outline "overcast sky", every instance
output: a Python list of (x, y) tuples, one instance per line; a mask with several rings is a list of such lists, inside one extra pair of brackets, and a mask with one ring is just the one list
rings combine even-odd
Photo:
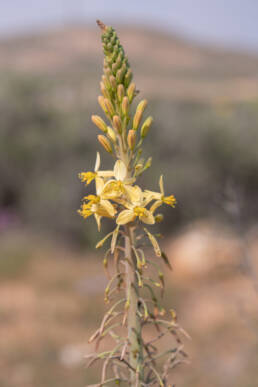
[(0, 35), (18, 33), (39, 28), (45, 28), (49, 26), (62, 25), (72, 22), (81, 21), (93, 24), (96, 18), (103, 19), (106, 24), (111, 23), (142, 24), (148, 25), (155, 24), (156, 27), (171, 31), (176, 31), (193, 39), (241, 47), (258, 51), (258, 0), (138, 0), (38, 0), (0, 0)]

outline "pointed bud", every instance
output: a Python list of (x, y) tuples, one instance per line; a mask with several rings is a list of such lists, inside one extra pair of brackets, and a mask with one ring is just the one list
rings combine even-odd
[(102, 109), (106, 115), (107, 113), (108, 115), (108, 111), (107, 108), (105, 104), (105, 98), (103, 96), (99, 96), (98, 99), (99, 104)]
[(116, 135), (114, 131), (111, 127), (108, 126), (107, 129), (107, 134), (110, 140), (114, 143), (116, 143)]
[(107, 77), (104, 75), (102, 75), (102, 80), (106, 89), (109, 90), (110, 90), (111, 86), (109, 81)]
[(116, 114), (113, 118), (113, 126), (115, 130), (119, 133), (121, 133), (122, 129), (122, 125), (121, 118), (117, 115)]
[(125, 94), (124, 86), (121, 84), (119, 84), (117, 90), (117, 94), (119, 102), (121, 102), (122, 101)]
[(116, 113), (115, 112), (113, 105), (110, 101), (110, 100), (106, 98), (105, 97), (104, 102), (109, 114), (112, 116)]
[(151, 167), (152, 161), (152, 157), (149, 157), (146, 162), (144, 168), (145, 169), (147, 169)]
[(131, 83), (129, 87), (128, 88), (127, 93), (129, 100), (130, 104), (131, 103), (135, 95), (135, 91), (136, 87), (135, 83)]
[(153, 119), (150, 115), (144, 122), (141, 128), (141, 136), (142, 138), (146, 137), (146, 136), (148, 133), (151, 125), (153, 121)]
[(116, 62), (112, 64), (112, 71), (115, 75), (116, 74), (118, 67), (118, 66), (117, 62)]
[(102, 135), (98, 135), (98, 140), (100, 143), (108, 153), (112, 153), (113, 151), (112, 152), (112, 147), (109, 141), (106, 137)]
[(125, 84), (126, 89), (128, 86), (129, 86), (133, 76), (132, 73), (132, 69), (131, 71), (130, 67), (125, 76), (124, 82)]
[(129, 102), (128, 97), (125, 96), (123, 99), (122, 104), (122, 112), (124, 116), (127, 116), (129, 111)]
[(115, 77), (112, 75), (109, 77), (109, 80), (113, 90), (116, 90), (117, 85)]
[(136, 130), (138, 129), (143, 113), (147, 105), (147, 101), (146, 100), (142, 100), (138, 105), (136, 111), (133, 121), (133, 129)]
[(136, 142), (136, 133), (133, 129), (129, 130), (127, 138), (127, 142), (130, 149), (133, 150), (135, 146)]
[(91, 117), (92, 121), (99, 129), (105, 133), (107, 132), (107, 126), (103, 120), (102, 118), (97, 115), (92, 115)]
[(100, 88), (102, 93), (105, 98), (109, 98), (109, 93), (105, 87), (103, 82), (100, 82)]

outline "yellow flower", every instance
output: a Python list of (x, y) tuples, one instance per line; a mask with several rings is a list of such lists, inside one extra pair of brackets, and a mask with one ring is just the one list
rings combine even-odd
[(133, 187), (130, 185), (136, 180), (133, 178), (127, 178), (127, 170), (126, 166), (122, 160), (117, 160), (114, 166), (113, 175), (116, 179), (111, 179), (107, 181), (103, 189), (103, 197), (114, 200), (120, 199), (123, 196), (130, 200), (132, 199), (133, 191)]
[(94, 172), (81, 172), (79, 175), (80, 180), (88, 185), (89, 184), (97, 177), (105, 177), (103, 178), (111, 177), (115, 174), (114, 173), (113, 171), (106, 170), (108, 171), (101, 171), (99, 170), (100, 164), (100, 156), (98, 151), (97, 154), (96, 161), (95, 165)]
[(163, 175), (161, 175), (159, 180), (160, 192), (155, 192), (147, 190), (144, 193), (144, 197), (149, 204), (152, 200), (156, 200), (155, 201), (149, 210), (153, 213), (160, 206), (164, 203), (174, 208), (176, 204), (176, 200), (174, 196), (175, 195), (165, 196), (164, 190)]
[(140, 221), (141, 221), (147, 224), (154, 224), (155, 220), (151, 211), (145, 208), (147, 202), (144, 198), (143, 192), (141, 191), (140, 187), (136, 186), (132, 188), (132, 196), (133, 198), (132, 203), (128, 202), (123, 203), (124, 205), (127, 209), (122, 211), (121, 211), (116, 220), (117, 224), (122, 225), (126, 224), (133, 221), (138, 217)]
[(99, 177), (95, 177), (96, 187), (96, 195), (88, 195), (83, 198), (88, 203), (83, 203), (80, 210), (78, 211), (80, 215), (84, 217), (85, 219), (92, 215), (94, 215), (96, 222), (100, 231), (101, 219), (103, 217), (113, 218), (117, 212), (114, 206), (110, 202), (109, 200), (103, 199), (101, 195), (103, 190), (104, 184), (104, 180)]

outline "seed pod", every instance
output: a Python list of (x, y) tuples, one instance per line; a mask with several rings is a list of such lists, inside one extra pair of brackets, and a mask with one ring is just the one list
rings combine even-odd
[(116, 143), (116, 135), (114, 131), (111, 127), (108, 126), (107, 129), (107, 134), (110, 140), (114, 143)]
[(146, 136), (148, 133), (151, 125), (153, 121), (153, 119), (150, 115), (144, 122), (141, 128), (141, 136), (142, 138), (146, 137)]
[(99, 96), (98, 99), (99, 104), (102, 109), (104, 112), (104, 113), (108, 115), (108, 111), (106, 106), (105, 103), (105, 98), (103, 96)]
[(136, 86), (135, 83), (131, 83), (129, 87), (128, 88), (127, 93), (129, 100), (130, 104), (131, 103), (135, 95), (135, 90)]
[(108, 153), (112, 153), (113, 151), (112, 152), (112, 147), (108, 139), (103, 135), (98, 135), (98, 140), (100, 143)]
[(99, 129), (105, 133), (107, 132), (107, 126), (103, 120), (102, 118), (97, 115), (92, 115), (91, 117), (92, 121)]
[(147, 100), (142, 100), (138, 105), (136, 111), (133, 121), (133, 129), (136, 130), (138, 129), (142, 116), (143, 113), (147, 105)]
[(123, 99), (122, 104), (122, 111), (124, 116), (127, 116), (129, 111), (129, 102), (128, 97), (125, 96)]
[(112, 116), (116, 113), (115, 112), (113, 105), (110, 101), (110, 100), (106, 98), (105, 97), (104, 102), (109, 114)]
[(127, 142), (130, 149), (133, 150), (135, 146), (136, 142), (136, 133), (133, 129), (129, 130), (127, 138)]
[(121, 84), (119, 84), (117, 88), (117, 96), (120, 103), (122, 101), (125, 94), (124, 86)]
[(114, 115), (116, 116), (113, 116), (113, 126), (115, 130), (119, 133), (121, 133), (122, 129), (122, 124), (121, 119), (118, 115)]

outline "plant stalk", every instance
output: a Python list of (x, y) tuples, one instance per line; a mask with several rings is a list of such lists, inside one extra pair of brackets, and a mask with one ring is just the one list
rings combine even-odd
[(138, 313), (139, 297), (139, 291), (138, 282), (136, 274), (136, 260), (132, 251), (133, 239), (133, 229), (129, 226), (125, 226), (125, 247), (126, 269), (126, 276), (127, 298), (129, 301), (128, 315), (127, 322), (128, 333), (129, 349), (129, 361), (131, 366), (136, 372), (132, 370), (130, 372), (130, 382), (132, 387), (138, 385), (139, 381), (143, 381), (143, 354), (140, 317)]

